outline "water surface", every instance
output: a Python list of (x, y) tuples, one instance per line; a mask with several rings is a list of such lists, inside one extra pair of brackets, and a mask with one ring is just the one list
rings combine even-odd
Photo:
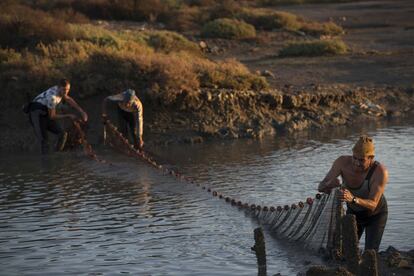
[[(195, 186), (161, 174), (144, 163), (123, 156), (110, 150), (101, 149), (98, 153), (114, 165), (104, 165), (87, 159), (79, 153), (54, 154), (43, 160), (36, 155), (0, 156), (0, 275), (253, 275), (257, 274), (256, 259), (250, 248), (253, 244), (253, 231), (259, 224), (247, 214), (228, 205)], [(317, 184), (324, 176), (338, 155), (348, 154), (361, 129), (341, 129), (304, 133), (298, 136), (271, 138), (263, 140), (216, 141), (197, 145), (178, 145), (153, 149), (165, 165), (176, 167), (199, 182), (225, 194), (243, 201), (264, 205), (279, 205), (297, 202), (315, 194)], [(389, 205), (389, 218), (381, 246), (382, 250), (390, 245), (406, 250), (414, 248), (413, 229), (414, 189), (412, 183), (414, 171), (414, 123), (407, 122), (401, 125), (362, 126), (375, 139), (377, 159), (389, 168), (390, 178), (385, 192)], [(317, 257), (277, 239), (265, 231), (269, 274), (294, 275), (303, 268), (306, 261), (321, 262)]]

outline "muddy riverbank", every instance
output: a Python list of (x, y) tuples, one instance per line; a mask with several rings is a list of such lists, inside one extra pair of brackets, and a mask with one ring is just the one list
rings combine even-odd
[[(140, 92), (139, 96), (144, 101), (144, 136), (147, 146), (176, 143), (200, 143), (207, 139), (226, 139), (249, 138), (261, 139), (266, 136), (277, 135), (311, 129), (317, 129), (342, 125), (350, 125), (368, 120), (384, 120), (391, 118), (408, 116), (412, 115), (414, 103), (414, 92), (412, 88), (384, 87), (353, 87), (342, 85), (327, 86), (311, 85), (306, 87), (297, 87), (287, 86), (281, 90), (275, 89), (257, 92), (249, 91), (239, 91), (220, 89), (206, 89), (195, 91), (181, 91), (169, 101), (152, 93)], [(37, 144), (26, 115), (19, 109), (5, 107), (0, 116), (0, 125), (2, 132), (0, 139), (0, 151), (33, 151), (37, 149)], [(101, 96), (79, 101), (88, 113), (90, 118), (88, 125), (88, 139), (94, 144), (100, 144), (102, 140), (102, 125), (100, 117)], [(70, 122), (62, 122), (68, 127)], [(116, 121), (116, 116), (111, 117)]]

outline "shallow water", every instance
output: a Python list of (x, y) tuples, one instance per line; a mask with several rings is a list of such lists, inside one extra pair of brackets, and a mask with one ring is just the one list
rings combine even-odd
[[(111, 161), (114, 165), (105, 165), (88, 160), (80, 154), (55, 154), (43, 160), (34, 155), (0, 156), (0, 275), (117, 275), (121, 274), (142, 275), (253, 275), (257, 273), (256, 259), (250, 248), (253, 244), (253, 229), (259, 226), (249, 215), (228, 205), (195, 186), (163, 175), (141, 162), (130, 159), (110, 150), (100, 150), (99, 155)], [(290, 204), (314, 195), (317, 185), (338, 155), (347, 154), (361, 131), (357, 127), (352, 130), (337, 129), (258, 141), (247, 140), (211, 142), (197, 145), (179, 145), (153, 149), (165, 165), (174, 165), (186, 174), (224, 194), (247, 202), (265, 205)], [(382, 243), (382, 250), (390, 245), (406, 250), (413, 248), (414, 189), (412, 183), (414, 176), (414, 122), (405, 122), (404, 124), (381, 126), (363, 126), (376, 141), (377, 160), (385, 164), (390, 171), (390, 180), (385, 192), (389, 205), (389, 218)], [(317, 257), (277, 239), (265, 232), (269, 274), (294, 275), (303, 268), (305, 261), (321, 262)]]

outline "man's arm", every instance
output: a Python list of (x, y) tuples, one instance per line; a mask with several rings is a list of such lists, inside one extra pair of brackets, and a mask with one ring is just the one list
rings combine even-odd
[(143, 132), (143, 107), (141, 102), (140, 101), (138, 105), (137, 103), (137, 109), (136, 113), (137, 119), (137, 133), (138, 137), (137, 137), (139, 141), (140, 145), (138, 146), (142, 147), (143, 145), (143, 138), (142, 140)]
[(66, 101), (69, 105), (77, 110), (81, 113), (82, 119), (86, 122), (88, 119), (88, 117), (85, 111), (77, 104), (75, 100), (73, 100), (70, 96), (66, 95), (64, 97), (65, 103)]
[(107, 116), (107, 105), (109, 101), (118, 102), (122, 102), (123, 98), (123, 96), (122, 91), (121, 93), (110, 96), (108, 96), (103, 100), (102, 105), (102, 116), (105, 117)]
[(58, 114), (56, 113), (56, 109), (52, 108), (54, 109), (48, 109), (49, 118), (53, 120), (67, 118), (71, 118), (69, 119), (75, 120), (76, 118), (76, 116), (72, 114)]
[(330, 193), (331, 190), (336, 187), (340, 186), (340, 183), (338, 178), (337, 178), (341, 173), (341, 169), (343, 161), (343, 157), (339, 157), (339, 158), (335, 160), (331, 168), (323, 180), (319, 183), (318, 187), (318, 191), (321, 192)]
[[(367, 199), (359, 198), (355, 197), (355, 204), (365, 208), (371, 211), (375, 210), (380, 200), (383, 193), (384, 193), (385, 187), (388, 181), (388, 172), (386, 168), (381, 164), (375, 171), (371, 179), (370, 184), (370, 192)], [(343, 200), (347, 202), (352, 202), (354, 197), (350, 191), (344, 190)]]

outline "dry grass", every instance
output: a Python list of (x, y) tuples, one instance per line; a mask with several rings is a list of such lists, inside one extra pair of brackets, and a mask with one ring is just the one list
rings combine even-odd
[(279, 53), (280, 58), (281, 57), (308, 56), (314, 56), (335, 55), (339, 55), (344, 54), (348, 52), (348, 48), (344, 42), (336, 39), (337, 40), (321, 40), (298, 42), (291, 42), (286, 45)]
[(49, 43), (59, 40), (65, 40), (75, 38), (67, 23), (62, 20), (56, 18), (45, 12), (39, 10), (35, 10), (23, 5), (2, 5), (0, 11), (0, 46), (3, 47), (17, 48), (32, 47), (40, 42)]
[(191, 52), (197, 54), (201, 54), (199, 46), (195, 43), (190, 41), (183, 36), (179, 34), (174, 32), (162, 31), (154, 31), (149, 34), (148, 42), (150, 46), (157, 50), (162, 51), (166, 53), (182, 51), (186, 51)]
[(87, 97), (98, 94), (108, 94), (128, 86), (138, 89), (148, 89), (166, 102), (174, 100), (175, 91), (186, 90), (190, 91), (205, 87), (222, 87), (238, 89), (260, 89), (268, 85), (264, 79), (251, 73), (241, 64), (235, 60), (220, 62), (215, 62), (208, 60), (201, 55), (196, 45), (178, 34), (170, 32), (141, 32), (137, 31), (123, 32), (110, 31), (96, 26), (85, 24), (78, 24), (67, 25), (69, 31), (76, 39), (55, 40), (45, 43), (30, 42), (37, 45), (27, 49), (0, 49), (0, 82), (2, 94), (3, 104), (18, 105), (26, 100), (28, 92), (32, 97), (63, 76), (71, 79), (74, 93), (81, 97)]
[(263, 9), (244, 8), (238, 17), (255, 26), (257, 29), (261, 29), (269, 31), (276, 29), (283, 29), (291, 31), (302, 31), (307, 34), (315, 36), (326, 35), (339, 35), (343, 33), (343, 29), (339, 26), (332, 22), (328, 22), (324, 23), (314, 22), (306, 20), (291, 13), (285, 12), (271, 11)]
[(219, 38), (232, 39), (242, 39), (253, 38), (256, 36), (256, 32), (254, 26), (239, 20), (224, 18), (220, 18), (222, 19), (217, 19), (212, 21), (205, 24), (202, 30), (201, 35), (205, 37)]
[(340, 35), (344, 33), (344, 30), (339, 26), (333, 22), (320, 23), (316, 22), (303, 22), (302, 25), (299, 30), (311, 35), (317, 36), (324, 35)]
[(256, 28), (266, 30), (280, 29), (293, 30), (297, 30), (301, 27), (301, 23), (298, 21), (298, 17), (296, 15), (286, 12), (277, 12), (260, 9), (247, 9), (243, 9), (242, 13), (238, 16), (247, 22), (255, 26)]

